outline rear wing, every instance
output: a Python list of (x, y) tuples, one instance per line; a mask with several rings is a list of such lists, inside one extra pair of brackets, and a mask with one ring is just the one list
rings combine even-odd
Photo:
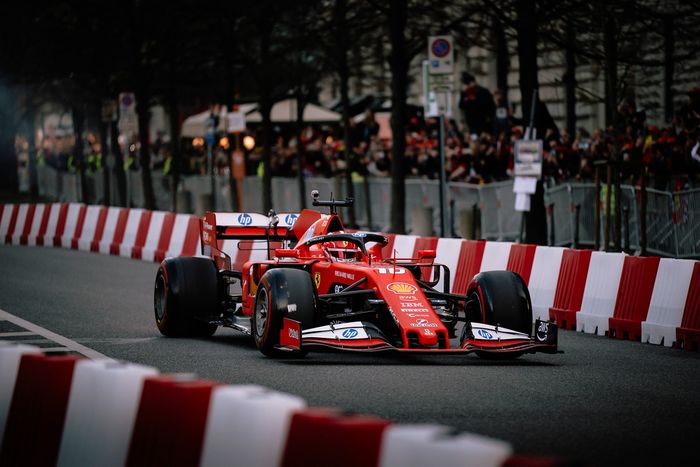
[(200, 220), (200, 243), (202, 255), (212, 256), (212, 250), (221, 253), (218, 241), (223, 240), (263, 240), (267, 242), (281, 242), (295, 239), (292, 228), (299, 215), (298, 213), (284, 213), (267, 216), (257, 213), (208, 212)]

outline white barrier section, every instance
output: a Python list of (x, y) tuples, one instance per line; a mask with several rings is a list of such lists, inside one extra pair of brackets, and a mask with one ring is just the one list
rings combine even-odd
[(131, 257), (132, 250), (134, 246), (140, 223), (144, 209), (130, 209), (129, 212), (123, 239), (119, 247), (119, 255), (125, 257)]
[(695, 261), (661, 258), (650, 303), (647, 320), (641, 323), (641, 342), (656, 344), (663, 344), (667, 347), (672, 346), (676, 339), (676, 330), (681, 324)]
[(110, 254), (110, 246), (113, 241), (121, 208), (115, 207), (109, 207), (106, 218), (105, 223), (104, 231), (99, 243), (99, 252), (103, 254)]
[(398, 258), (412, 258), (414, 251), (415, 243), (418, 237), (413, 235), (396, 235), (394, 241), (392, 252), (389, 253), (392, 258), (395, 250), (395, 256)]
[(36, 241), (41, 225), (45, 209), (50, 209), (51, 205), (47, 204), (37, 204), (36, 207), (31, 227), (29, 232), (27, 241), (27, 245), (33, 246), (36, 245)]
[(213, 390), (210, 403), (200, 467), (239, 465), (250, 467), (266, 467), (279, 465), (283, 455), (292, 413), (306, 408), (306, 402), (298, 397), (274, 391), (255, 385), (242, 385), (240, 386), (221, 386)]
[(71, 248), (72, 240), (74, 237), (77, 226), (79, 214), (84, 205), (76, 203), (69, 204), (63, 233), (61, 237), (61, 247), (66, 248)]
[(528, 286), (532, 302), (533, 316), (533, 322), (537, 319), (549, 320), (549, 308), (552, 306), (557, 287), (558, 278), (560, 270), (564, 248), (560, 247), (550, 247), (538, 246), (535, 251), (532, 269)]
[(142, 250), (141, 257), (142, 260), (153, 262), (154, 261), (155, 251), (158, 247), (166, 212), (160, 211), (153, 211), (151, 217), (146, 239)]
[[(440, 238), (437, 243), (435, 263), (446, 264), (450, 272), (451, 289), (453, 289), (455, 283), (457, 267), (462, 243), (463, 239), (454, 239)], [(440, 280), (435, 287), (436, 290), (441, 291), (443, 290), (444, 278), (441, 274)]]
[(188, 214), (177, 214), (174, 223), (168, 249), (165, 254), (165, 257), (173, 257), (180, 256), (182, 253), (189, 221), (192, 216)]
[(435, 425), (396, 425), (387, 427), (384, 432), (379, 463), (379, 467), (420, 467), (432, 465), (457, 465), (467, 467), (500, 467), (512, 454), (512, 448), (508, 443), (481, 436), (470, 434), (464, 434), (452, 435), (447, 427)]
[(125, 464), (136, 415), (138, 409), (144, 378), (159, 374), (155, 368), (141, 365), (119, 363), (109, 360), (79, 361), (75, 367), (57, 466), (81, 466), (121, 467)]
[(25, 225), (29, 208), (29, 204), (20, 204), (14, 230), (11, 237), (11, 243), (15, 245), (20, 245), (20, 238), (24, 230)]
[(491, 271), (499, 271), (506, 270), (510, 253), (510, 250), (512, 243), (508, 242), (494, 242), (488, 241), (485, 246), (480, 272)]
[(588, 333), (596, 333), (602, 337), (609, 328), (609, 318), (613, 316), (625, 255), (621, 253), (593, 252), (591, 256), (582, 303), (581, 309), (577, 314), (577, 331), (582, 331)]
[(37, 354), (41, 353), (40, 349), (34, 346), (18, 344), (14, 344), (4, 341), (0, 341), (0, 447), (1, 449), (8, 414), (14, 391), (15, 383), (22, 355), (27, 354)]
[(102, 208), (101, 206), (91, 205), (87, 207), (87, 208), (84, 222), (80, 238), (78, 240), (78, 249), (84, 251), (90, 251), (92, 241), (94, 238), (97, 228), (97, 224), (100, 212)]

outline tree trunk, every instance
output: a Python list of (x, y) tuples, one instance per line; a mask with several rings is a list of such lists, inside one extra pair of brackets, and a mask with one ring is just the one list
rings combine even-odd
[[(107, 160), (108, 136), (108, 123), (103, 121), (101, 118), (98, 125), (101, 151), (100, 151), (102, 166), (103, 183), (102, 204), (105, 206), (110, 206), (110, 196), (111, 192), (110, 187), (110, 178), (109, 169), (106, 162)], [(100, 109), (98, 101), (98, 109)]]
[(266, 94), (260, 101), (260, 111), (262, 119), (263, 154), (263, 167), (264, 171), (263, 176), (263, 210), (266, 214), (272, 207), (272, 202), (271, 198), (272, 194), (271, 181), (271, 157), (272, 135), (272, 125), (270, 115), (272, 103)]
[[(346, 0), (336, 0), (334, 12), (336, 27), (336, 55), (338, 62), (338, 72), (340, 84), (340, 92), (344, 146), (344, 156), (346, 163), (345, 179), (346, 183), (346, 192), (347, 196), (353, 198), (355, 197), (350, 160), (352, 142), (350, 136), (351, 127), (350, 122), (349, 87), (349, 78), (350, 74), (348, 62), (348, 49), (347, 8), (347, 4)], [(347, 215), (347, 225), (351, 228), (357, 228), (357, 224), (354, 205), (352, 205), (348, 208)]]
[(664, 96), (665, 118), (667, 123), (672, 121), (674, 109), (673, 100), (673, 90), (674, 68), (675, 63), (674, 58), (675, 48), (674, 25), (674, 20), (672, 16), (664, 18)]
[[(533, 93), (539, 89), (538, 76), (537, 53), (537, 35), (536, 8), (535, 3), (528, 0), (517, 0), (516, 5), (517, 18), (516, 22), (518, 45), (518, 54), (520, 66), (520, 87), (522, 99), (523, 116), (524, 126), (529, 125), (531, 112)], [(542, 182), (538, 182), (536, 192), (531, 198), (531, 210), (525, 213), (526, 226), (525, 231), (525, 241), (530, 244), (547, 245), (546, 211), (544, 204), (544, 191)]]
[(404, 165), (406, 144), (405, 131), (407, 119), (406, 107), (408, 62), (406, 58), (406, 40), (404, 35), (407, 19), (407, 7), (405, 2), (401, 0), (391, 0), (389, 11), (389, 31), (391, 47), (390, 59), (392, 100), (391, 123), (392, 134), (391, 165), (392, 190), (390, 231), (397, 234), (405, 234), (405, 169)]
[(88, 204), (90, 203), (86, 174), (85, 173), (84, 146), (82, 135), (84, 126), (84, 112), (81, 104), (76, 104), (72, 110), (73, 125), (75, 141), (73, 149), (73, 157), (78, 169), (81, 188), (81, 202)]
[(171, 86), (168, 97), (168, 107), (170, 134), (171, 156), (170, 172), (171, 178), (171, 204), (174, 211), (178, 211), (177, 200), (177, 190), (180, 178), (180, 174), (182, 163), (182, 156), (180, 140), (179, 110), (175, 86)]
[(118, 206), (124, 207), (128, 207), (129, 200), (127, 200), (126, 187), (126, 174), (124, 168), (124, 161), (118, 139), (119, 136), (118, 121), (110, 122), (110, 151), (113, 157), (114, 162), (114, 166), (113, 168), (115, 177), (118, 199), (118, 201), (114, 200)]
[(496, 64), (497, 86), (502, 92), (505, 99), (507, 101), (508, 85), (508, 77), (510, 56), (509, 53), (507, 40), (503, 26), (500, 20), (496, 17), (493, 24), (496, 47)]
[(297, 122), (297, 177), (300, 200), (300, 209), (304, 209), (306, 205), (306, 190), (303, 170), (305, 163), (305, 149), (302, 140), (304, 128), (304, 122), (303, 115), (306, 104), (305, 96), (302, 88), (303, 84), (298, 84), (298, 88), (296, 93), (297, 107), (296, 124)]
[(517, 47), (519, 62), (519, 81), (521, 96), (522, 115), (524, 126), (528, 126), (530, 122), (532, 99), (533, 93), (539, 89), (537, 57), (537, 34), (536, 11), (535, 3), (528, 0), (516, 0), (516, 6), (517, 18), (516, 22), (517, 34)]
[(139, 154), (139, 159), (141, 168), (144, 202), (144, 208), (152, 210), (157, 209), (154, 193), (150, 163), (149, 129), (150, 117), (149, 99), (146, 93), (142, 90), (136, 95), (137, 103), (137, 109), (140, 149)]
[(564, 78), (565, 83), (566, 105), (566, 126), (572, 141), (575, 135), (577, 119), (576, 116), (576, 94), (575, 92), (577, 83), (576, 78), (575, 32), (574, 27), (570, 25), (567, 29), (567, 44), (565, 53), (566, 57), (566, 70)]
[(618, 79), (617, 66), (618, 62), (617, 55), (617, 49), (616, 26), (615, 20), (611, 15), (605, 20), (604, 27), (604, 49), (606, 65), (605, 68), (605, 106), (606, 126), (609, 127), (615, 124), (615, 120), (617, 104), (617, 77)]

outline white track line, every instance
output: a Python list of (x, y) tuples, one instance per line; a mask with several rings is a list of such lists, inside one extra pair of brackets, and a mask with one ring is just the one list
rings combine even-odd
[(35, 333), (31, 332), (3, 332), (5, 333), (0, 333), (0, 338), (11, 337), (17, 337), (32, 336), (36, 335)]
[(34, 333), (59, 344), (66, 347), (68, 349), (79, 353), (91, 359), (106, 359), (113, 360), (108, 357), (94, 350), (84, 346), (70, 339), (55, 333), (0, 309), (0, 320), (6, 320), (24, 328)]

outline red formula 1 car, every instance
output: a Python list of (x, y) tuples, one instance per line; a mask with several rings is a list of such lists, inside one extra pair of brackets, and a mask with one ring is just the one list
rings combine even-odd
[[(154, 300), (156, 324), (165, 336), (211, 336), (218, 326), (230, 327), (252, 336), (259, 350), (267, 356), (302, 355), (309, 351), (327, 349), (368, 352), (385, 351), (416, 353), (476, 353), (482, 357), (511, 358), (534, 352), (557, 353), (557, 327), (552, 323), (536, 320), (533, 331), (531, 302), (525, 282), (516, 274), (506, 271), (483, 272), (473, 278), (465, 295), (450, 294), (450, 272), (446, 266), (434, 262), (435, 250), (420, 250), (416, 258), (398, 258), (382, 254), (388, 238), (375, 232), (346, 232), (336, 208), (350, 206), (352, 199), (320, 201), (315, 190), (312, 205), (330, 207), (328, 216), (313, 210), (304, 210), (299, 214), (272, 215), (208, 212), (201, 221), (202, 257), (169, 258), (162, 262), (156, 276)], [(239, 268), (234, 268), (230, 257), (220, 249), (223, 240), (238, 240), (238, 249), (266, 249), (268, 260), (246, 262)], [(463, 322), (458, 341), (456, 335), (458, 322)], [(443, 291), (434, 288), (442, 281)]]

